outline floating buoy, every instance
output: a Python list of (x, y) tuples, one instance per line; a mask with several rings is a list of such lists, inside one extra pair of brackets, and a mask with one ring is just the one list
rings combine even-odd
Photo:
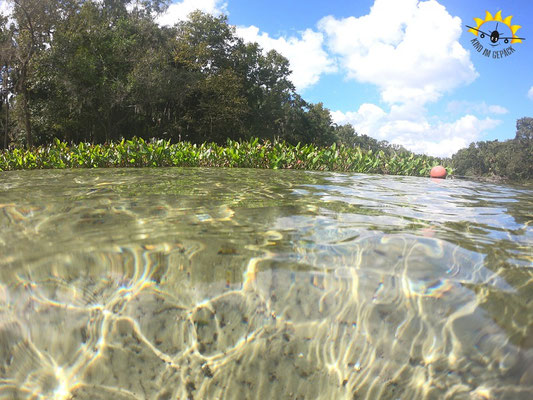
[(447, 174), (446, 170), (444, 167), (440, 166), (436, 166), (432, 168), (430, 172), (430, 177), (433, 178), (445, 178)]

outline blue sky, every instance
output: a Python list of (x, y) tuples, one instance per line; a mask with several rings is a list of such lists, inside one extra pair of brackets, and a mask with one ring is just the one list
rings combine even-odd
[[(301, 95), (310, 102), (323, 102), (332, 112), (336, 123), (353, 123), (359, 133), (402, 145), (414, 151), (441, 156), (449, 156), (472, 141), (514, 138), (516, 120), (524, 116), (533, 116), (533, 75), (527, 70), (533, 67), (533, 0), (510, 1), (492, 0), (477, 1), (451, 0), (357, 0), (348, 1), (288, 0), (251, 1), (241, 0), (182, 0), (177, 2), (169, 11), (169, 21), (176, 20), (189, 7), (198, 7), (207, 12), (226, 14), (244, 40), (257, 41), (265, 50), (276, 49), (290, 60), (293, 71), (292, 79)], [(487, 10), (494, 16), (500, 9), (504, 18), (512, 14), (511, 25), (521, 25), (515, 36), (527, 38), (522, 43), (506, 44), (500, 39), (498, 50), (512, 46), (515, 52), (501, 59), (488, 58), (474, 49), (471, 40), (476, 38), (464, 25), (477, 26), (474, 17), (485, 19)], [(508, 27), (499, 22), (498, 31), (503, 35), (512, 35)], [(496, 28), (496, 22), (487, 22), (481, 28), (492, 31)], [(477, 37), (481, 44), (492, 51), (489, 39)]]
[[(239, 35), (248, 41), (257, 41), (265, 50), (276, 49), (290, 60), (293, 72), (291, 77), (299, 92), (307, 101), (324, 103), (337, 123), (351, 123), (359, 133), (402, 145), (416, 152), (447, 157), (474, 141), (497, 139), (501, 141), (515, 137), (517, 119), (526, 116), (533, 117), (533, 24), (533, 0), (474, 0), (337, 0), (329, 1), (307, 0), (174, 0), (166, 15), (159, 18), (160, 24), (174, 24), (196, 8), (216, 15), (227, 14), (230, 23), (236, 26)], [(464, 25), (477, 26), (474, 17), (484, 19), (488, 10), (494, 17), (501, 9), (503, 18), (512, 15), (511, 25), (521, 25), (515, 36), (527, 38), (521, 43), (505, 44), (500, 40), (497, 47), (491, 48), (489, 38), (476, 37), (484, 48), (491, 50), (490, 58), (476, 51), (471, 42), (475, 37)], [(511, 55), (497, 59), (492, 58), (492, 49), (501, 50), (510, 46), (515, 50)], [(508, 27), (500, 22), (497, 30), (504, 36), (513, 35)], [(486, 32), (496, 30), (496, 22), (490, 21), (481, 26)]]

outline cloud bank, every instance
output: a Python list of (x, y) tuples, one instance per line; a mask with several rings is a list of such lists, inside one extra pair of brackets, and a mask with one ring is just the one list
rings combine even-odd
[(479, 102), (463, 101), (453, 100), (448, 103), (446, 110), (450, 113), (462, 113), (466, 112), (487, 115), (501, 115), (506, 114), (509, 112), (506, 108), (499, 105), (490, 105), (483, 101)]
[(289, 59), (293, 73), (291, 77), (297, 88), (301, 90), (316, 84), (323, 74), (339, 72), (347, 79), (374, 85), (380, 94), (382, 104), (363, 104), (356, 110), (346, 112), (336, 111), (331, 113), (336, 123), (352, 123), (359, 133), (402, 145), (413, 151), (440, 156), (450, 156), (459, 149), (482, 137), (485, 132), (497, 126), (502, 122), (491, 117), (508, 113), (507, 109), (498, 105), (479, 104), (463, 101), (450, 102), (446, 111), (450, 114), (460, 114), (455, 121), (446, 121), (434, 116), (429, 116), (426, 107), (459, 87), (471, 84), (478, 76), (468, 52), (459, 42), (462, 31), (462, 20), (453, 16), (436, 0), (376, 0), (367, 15), (337, 19), (328, 15), (318, 22), (316, 31), (308, 29), (296, 36), (273, 38), (254, 26), (237, 28), (238, 34), (246, 40), (258, 42), (265, 50), (275, 49)]
[[(471, 106), (471, 112), (452, 122), (447, 122), (427, 116), (426, 105), (440, 99), (443, 95), (472, 82), (478, 75), (470, 59), (470, 55), (458, 41), (462, 31), (461, 20), (450, 15), (444, 6), (433, 0), (423, 2), (416, 0), (376, 0), (367, 15), (340, 19), (329, 16), (319, 21), (318, 28), (326, 34), (328, 47), (331, 53), (338, 57), (347, 77), (358, 81), (375, 85), (387, 110), (375, 104), (364, 104), (354, 111), (343, 113), (339, 111), (332, 113), (336, 123), (352, 123), (358, 132), (405, 146), (412, 151), (440, 156), (448, 156), (480, 137), (484, 132), (497, 126), (501, 122), (489, 117), (480, 119), (472, 113), (502, 114), (508, 111), (498, 105)], [(461, 106), (452, 102), (451, 108)]]
[(477, 75), (468, 53), (458, 42), (462, 29), (459, 17), (452, 17), (441, 4), (433, 0), (422, 2), (415, 0), (376, 0), (369, 14), (358, 18), (352, 17), (339, 19), (329, 16), (322, 19), (318, 25), (320, 30), (327, 34), (329, 51), (339, 56), (348, 76), (362, 82), (374, 84), (379, 88), (382, 99), (388, 103), (413, 103), (424, 104), (438, 99), (442, 94), (462, 85), (472, 82)]
[(471, 142), (479, 140), (480, 135), (485, 131), (497, 127), (501, 121), (488, 117), (481, 119), (471, 114), (466, 115), (453, 122), (434, 121), (423, 116), (411, 119), (395, 114), (398, 110), (393, 110), (388, 113), (374, 104), (365, 103), (361, 105), (357, 111), (343, 113), (339, 111), (332, 112), (332, 116), (335, 122), (339, 124), (351, 123), (360, 134), (367, 134), (379, 140), (386, 140), (392, 143), (400, 144), (412, 151), (442, 157), (446, 157), (451, 155), (461, 148), (467, 147)]

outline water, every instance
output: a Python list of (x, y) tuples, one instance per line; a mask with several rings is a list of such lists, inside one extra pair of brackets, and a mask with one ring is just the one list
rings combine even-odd
[(0, 177), (0, 399), (532, 399), (533, 391), (533, 187), (497, 185), (465, 181), (296, 171), (199, 169), (120, 169), (104, 170), (1, 172)]

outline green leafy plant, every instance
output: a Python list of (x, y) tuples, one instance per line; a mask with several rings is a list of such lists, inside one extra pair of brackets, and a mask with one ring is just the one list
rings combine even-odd
[(107, 144), (96, 144), (82, 143), (69, 145), (57, 139), (50, 145), (29, 149), (17, 148), (0, 152), (0, 170), (63, 168), (148, 167), (166, 167), (170, 166), (189, 167), (225, 167), (248, 168), (294, 169), (372, 173), (419, 176), (427, 176), (432, 166), (444, 163), (450, 173), (452, 168), (443, 160), (423, 155), (419, 156), (407, 153), (396, 154), (382, 151), (363, 150), (358, 147), (348, 147), (334, 144), (326, 147), (319, 147), (312, 144), (292, 145), (282, 140), (261, 140), (254, 138), (247, 141), (236, 141), (228, 139), (224, 147), (214, 143), (203, 143), (199, 145), (188, 142), (171, 143), (170, 140), (158, 140), (146, 141), (141, 138), (135, 138)]

